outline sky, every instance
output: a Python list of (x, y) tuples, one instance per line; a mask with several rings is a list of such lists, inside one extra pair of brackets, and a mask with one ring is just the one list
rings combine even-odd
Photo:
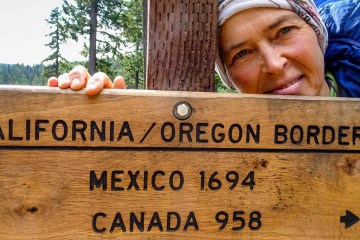
[[(0, 0), (1, 5), (0, 10), (0, 63), (12, 64), (21, 63), (28, 65), (38, 64), (51, 54), (51, 49), (44, 45), (52, 40), (48, 35), (51, 31), (50, 26), (46, 21), (50, 16), (51, 10), (61, 6), (62, 0)], [(72, 61), (85, 59), (80, 55), (81, 45), (73, 41), (65, 46), (62, 46), (61, 52), (66, 59)]]

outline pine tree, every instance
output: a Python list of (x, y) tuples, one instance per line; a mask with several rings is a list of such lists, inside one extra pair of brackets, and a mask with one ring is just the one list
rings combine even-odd
[[(121, 48), (124, 42), (121, 38), (121, 33), (123, 25), (124, 19), (123, 13), (126, 7), (123, 0), (74, 0), (74, 5), (67, 0), (64, 0), (63, 6), (64, 14), (64, 20), (66, 24), (68, 32), (73, 40), (78, 41), (80, 35), (89, 39), (89, 43), (86, 46), (84, 53), (87, 53), (89, 58), (88, 63), (88, 68), (91, 75), (98, 70), (103, 70), (97, 68), (101, 64), (107, 66), (111, 65), (111, 61), (105, 59), (110, 59), (115, 58), (121, 54)], [(103, 59), (100, 63), (99, 59)], [(97, 60), (97, 54), (99, 57)]]
[(64, 71), (68, 70), (67, 65), (68, 65), (66, 59), (62, 57), (60, 50), (60, 45), (65, 43), (67, 38), (63, 24), (61, 21), (61, 11), (58, 7), (52, 10), (49, 19), (46, 19), (47, 23), (50, 24), (50, 28), (54, 30), (46, 36), (51, 36), (50, 42), (46, 46), (50, 47), (51, 50), (53, 50), (52, 54), (42, 62), (46, 65), (43, 70), (43, 77), (47, 79), (52, 76), (58, 76)]
[(144, 65), (143, 42), (143, 0), (133, 0), (125, 2), (127, 11), (123, 13), (124, 17), (123, 18), (126, 22), (124, 23), (122, 35), (126, 45), (129, 50), (121, 56), (120, 61), (121, 69), (120, 67), (119, 73), (124, 76), (127, 82), (128, 87), (137, 89), (144, 88)]
[(41, 74), (43, 66), (44, 65), (38, 64), (31, 66), (26, 65), (22, 64), (0, 64), (0, 84), (13, 85), (44, 85), (45, 83), (43, 78), (41, 78)]

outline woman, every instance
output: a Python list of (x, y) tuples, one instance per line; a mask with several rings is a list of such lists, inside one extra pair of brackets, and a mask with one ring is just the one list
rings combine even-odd
[[(216, 68), (222, 80), (228, 87), (233, 88), (245, 93), (317, 96), (336, 96), (337, 92), (336, 82), (330, 73), (325, 74), (324, 55), (327, 44), (327, 31), (316, 10), (313, 0), (219, 0), (218, 37), (218, 53), (216, 61)], [(85, 88), (88, 95), (98, 94), (104, 88), (125, 88), (124, 80), (120, 77), (116, 78), (113, 83), (104, 73), (97, 73), (91, 78), (84, 67), (78, 66), (71, 71), (68, 76), (64, 75), (58, 78), (49, 78), (49, 86), (58, 86), (62, 88), (71, 88), (75, 90)]]
[(324, 73), (324, 54), (327, 44), (327, 31), (315, 9), (315, 4), (311, 1), (303, 1), (281, 0), (274, 1), (268, 0), (223, 0), (219, 6), (219, 52), (216, 62), (217, 71), (225, 84), (244, 93), (293, 95), (314, 96), (334, 96), (336, 92), (336, 87), (331, 80), (327, 82)]

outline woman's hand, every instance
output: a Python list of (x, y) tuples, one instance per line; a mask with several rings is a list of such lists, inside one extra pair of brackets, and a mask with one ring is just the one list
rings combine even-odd
[(98, 72), (91, 76), (90, 75), (85, 67), (79, 65), (75, 67), (68, 73), (62, 74), (58, 78), (52, 77), (48, 79), (48, 87), (58, 87), (64, 89), (70, 88), (75, 91), (80, 90), (86, 88), (86, 94), (90, 96), (99, 94), (104, 88), (122, 89), (126, 89), (124, 78), (120, 76), (116, 77), (113, 83), (108, 76), (104, 73)]

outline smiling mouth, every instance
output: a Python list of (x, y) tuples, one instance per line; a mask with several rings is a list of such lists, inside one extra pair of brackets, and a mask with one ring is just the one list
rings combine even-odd
[(276, 90), (272, 90), (265, 93), (266, 94), (282, 94), (282, 91), (289, 88), (298, 82), (302, 80), (305, 75), (302, 75), (300, 76), (296, 79), (287, 84), (275, 89)]
[(282, 87), (279, 89), (284, 89), (288, 88), (296, 83), (296, 82), (300, 81), (303, 76), (304, 75), (301, 76), (297, 79)]

